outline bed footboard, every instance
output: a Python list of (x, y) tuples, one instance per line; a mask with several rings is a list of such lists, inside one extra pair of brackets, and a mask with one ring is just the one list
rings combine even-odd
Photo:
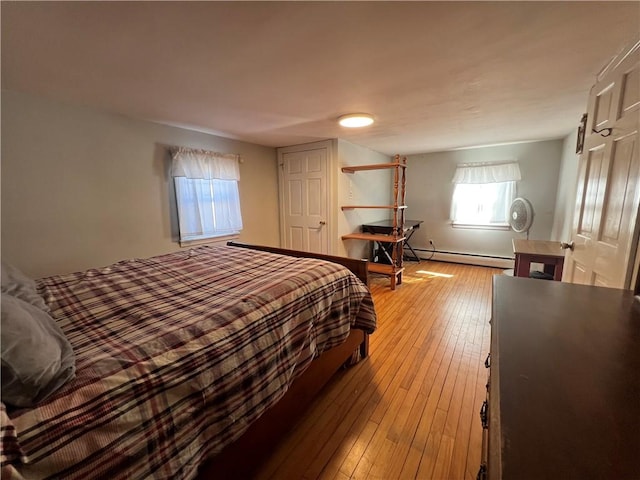
[(340, 264), (344, 266), (354, 273), (365, 285), (369, 286), (368, 275), (368, 260), (350, 258), (295, 250), (285, 249), (277, 247), (262, 246), (230, 241), (226, 245), (237, 247), (263, 251), (298, 257), (315, 258)]

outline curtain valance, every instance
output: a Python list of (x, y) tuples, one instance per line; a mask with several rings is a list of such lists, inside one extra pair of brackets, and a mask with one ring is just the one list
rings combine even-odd
[(204, 179), (235, 180), (240, 180), (239, 163), (240, 159), (239, 155), (233, 154), (225, 154), (203, 150), (198, 150), (181, 147), (176, 149), (172, 153), (172, 162), (171, 175), (174, 177), (185, 177), (191, 179)]
[(511, 162), (489, 163), (465, 164), (457, 166), (452, 182), (456, 184), (482, 184), (508, 182), (521, 180), (521, 176), (518, 161), (509, 161)]

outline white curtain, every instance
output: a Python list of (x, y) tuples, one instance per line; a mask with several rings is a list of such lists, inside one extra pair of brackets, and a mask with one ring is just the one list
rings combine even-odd
[(462, 165), (458, 166), (452, 181), (455, 185), (451, 207), (451, 219), (454, 224), (466, 225), (495, 226), (508, 226), (508, 221), (510, 206), (516, 194), (516, 181), (521, 179), (520, 169), (517, 162), (502, 162), (500, 163), (483, 163)]
[(172, 167), (172, 177), (184, 177), (192, 179), (201, 179), (240, 180), (239, 163), (239, 156), (234, 154), (224, 154), (202, 150), (198, 150), (183, 148), (178, 148), (173, 152)]
[(456, 184), (483, 184), (516, 181), (522, 180), (518, 162), (512, 161), (511, 162), (489, 163), (465, 164), (457, 166), (452, 182)]
[(180, 148), (173, 153), (172, 168), (176, 193), (181, 241), (195, 240), (239, 233), (243, 227), (240, 206), (238, 183), (239, 179), (239, 156), (205, 151)]

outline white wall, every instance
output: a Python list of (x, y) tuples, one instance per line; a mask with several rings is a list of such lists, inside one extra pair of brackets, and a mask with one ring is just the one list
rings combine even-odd
[(576, 194), (579, 156), (575, 153), (577, 137), (577, 130), (564, 139), (558, 182), (554, 221), (551, 233), (551, 240), (569, 242), (571, 238), (573, 216), (576, 200)]
[(167, 146), (176, 145), (242, 154), (240, 193), (244, 225), (241, 241), (279, 246), (279, 230), (276, 153), (274, 149), (168, 126), (135, 120), (119, 115), (59, 103), (14, 92), (2, 91), (2, 177), (1, 184), (2, 258), (36, 277), (106, 265), (125, 258), (150, 256), (179, 249), (168, 173), (169, 161)]
[(341, 205), (390, 205), (392, 194), (392, 170), (375, 170), (359, 172), (352, 174), (344, 173), (340, 170), (342, 166), (353, 165), (388, 163), (392, 160), (389, 156), (340, 139), (337, 142), (337, 164), (336, 169), (338, 177), (337, 183), (338, 187), (337, 197), (338, 201), (338, 243), (334, 254), (356, 258), (367, 258), (369, 254), (369, 242), (358, 240), (340, 240), (341, 236), (349, 233), (360, 232), (362, 224), (392, 218), (391, 210), (369, 209), (340, 210)]
[[(267, 245), (279, 245), (277, 161), (275, 149), (75, 106), (71, 106), (24, 94), (4, 91), (2, 98), (2, 257), (35, 277), (105, 265), (124, 258), (151, 256), (179, 249), (175, 216), (167, 170), (169, 165), (168, 146), (177, 145), (242, 154), (240, 191), (244, 225), (240, 240)], [(537, 212), (530, 238), (545, 239), (563, 239), (570, 226), (570, 211), (575, 193), (574, 177), (577, 160), (574, 153), (575, 134), (560, 140), (408, 156), (406, 218), (426, 221), (411, 240), (414, 247), (427, 248), (429, 239), (433, 239), (439, 250), (511, 257), (511, 238), (519, 235), (512, 232), (453, 229), (448, 222), (452, 186), (450, 182), (457, 163), (518, 158), (524, 178), (518, 187), (518, 194), (531, 199)], [(359, 231), (361, 224), (389, 218), (391, 213), (385, 210), (339, 210), (344, 204), (387, 204), (391, 201), (392, 171), (384, 170), (347, 174), (340, 171), (340, 166), (390, 162), (389, 156), (343, 140), (334, 140), (335, 149), (333, 201), (338, 233), (333, 240), (332, 253), (357, 258), (368, 256), (368, 244), (362, 241), (339, 239), (344, 234)]]
[(549, 240), (553, 223), (559, 172), (563, 145), (562, 139), (549, 141), (525, 143), (414, 155), (408, 156), (407, 209), (406, 218), (425, 221), (412, 237), (411, 246), (428, 249), (428, 239), (433, 239), (437, 250), (442, 251), (504, 257), (513, 257), (511, 238), (527, 238), (524, 233), (519, 234), (509, 230), (485, 230), (453, 228), (449, 220), (453, 185), (451, 181), (457, 164), (463, 163), (497, 161), (511, 159), (518, 159), (523, 179), (517, 185), (517, 195), (527, 198), (533, 203), (535, 216), (529, 239)]

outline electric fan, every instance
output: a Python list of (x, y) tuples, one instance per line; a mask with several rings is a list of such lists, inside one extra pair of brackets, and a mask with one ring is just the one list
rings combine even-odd
[(513, 231), (520, 233), (522, 232), (526, 232), (528, 240), (529, 230), (533, 221), (534, 214), (532, 205), (530, 201), (524, 198), (519, 197), (514, 199), (510, 206), (509, 219), (509, 224)]

